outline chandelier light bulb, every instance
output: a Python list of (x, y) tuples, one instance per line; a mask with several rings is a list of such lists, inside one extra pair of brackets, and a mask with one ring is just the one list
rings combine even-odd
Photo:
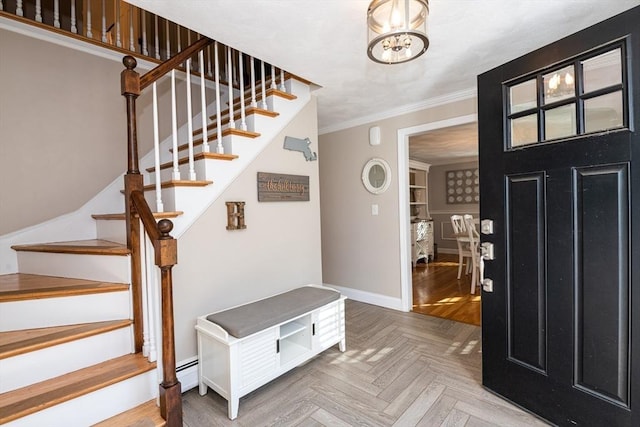
[(570, 86), (572, 86), (574, 82), (574, 79), (572, 75), (568, 72), (567, 72), (565, 76), (565, 83)]

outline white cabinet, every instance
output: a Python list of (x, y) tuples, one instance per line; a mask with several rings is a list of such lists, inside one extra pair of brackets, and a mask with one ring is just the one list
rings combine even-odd
[(428, 204), (428, 174), (430, 165), (416, 161), (410, 160), (409, 165), (409, 207), (411, 230), (410, 229), (411, 249), (411, 260), (414, 267), (418, 261), (428, 262), (434, 259), (434, 238), (433, 221), (431, 221)]
[(199, 393), (205, 395), (209, 386), (228, 401), (228, 417), (233, 420), (237, 417), (240, 397), (245, 395), (338, 343), (341, 351), (345, 351), (345, 314), (344, 301), (347, 297), (341, 296), (340, 298), (308, 312), (241, 338), (233, 337), (217, 324), (207, 320), (207, 316), (198, 317), (196, 326), (198, 342), (199, 365)]
[(411, 250), (412, 264), (415, 265), (420, 260), (425, 260), (422, 262), (428, 262), (432, 261), (434, 257), (433, 226), (433, 221), (420, 220), (411, 223), (411, 238), (412, 252)]

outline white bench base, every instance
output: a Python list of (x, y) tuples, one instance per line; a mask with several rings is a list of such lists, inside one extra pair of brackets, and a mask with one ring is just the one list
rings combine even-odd
[(340, 295), (339, 299), (287, 320), (241, 338), (232, 337), (224, 328), (206, 319), (209, 315), (199, 316), (196, 324), (198, 348), (199, 394), (206, 395), (208, 386), (228, 401), (228, 417), (232, 420), (237, 417), (240, 398), (338, 343), (340, 351), (346, 351), (345, 334), (345, 315), (344, 302), (346, 297)]

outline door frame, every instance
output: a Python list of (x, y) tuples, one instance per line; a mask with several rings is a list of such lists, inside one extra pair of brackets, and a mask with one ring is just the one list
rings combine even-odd
[[(399, 212), (400, 275), (401, 281), (401, 310), (409, 313), (412, 308), (412, 280), (410, 250), (411, 252), (409, 209), (409, 184), (408, 180), (409, 158), (409, 137), (437, 129), (477, 122), (477, 113), (471, 114), (409, 127), (398, 129), (397, 134), (397, 157)], [(477, 88), (474, 88), (474, 96), (477, 100)]]

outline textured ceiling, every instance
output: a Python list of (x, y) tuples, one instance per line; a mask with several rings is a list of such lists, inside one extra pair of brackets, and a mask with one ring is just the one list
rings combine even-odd
[(430, 47), (424, 55), (407, 64), (387, 65), (374, 63), (366, 56), (366, 12), (370, 0), (129, 0), (129, 2), (186, 26), (209, 37), (290, 71), (321, 86), (317, 92), (319, 129), (324, 133), (380, 119), (449, 99), (473, 96), (477, 75), (544, 45), (640, 4), (640, 0), (431, 0), (429, 24)]

